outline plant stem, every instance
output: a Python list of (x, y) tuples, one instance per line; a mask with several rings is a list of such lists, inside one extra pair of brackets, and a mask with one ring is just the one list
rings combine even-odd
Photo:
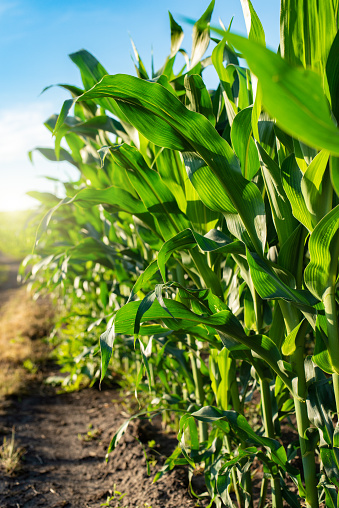
[[(306, 406), (307, 390), (304, 363), (304, 338), (302, 335), (296, 345), (296, 350), (291, 356), (291, 365), (297, 376), (297, 393), (298, 397), (294, 397), (294, 401), (296, 413), (297, 427), (299, 436), (300, 448), (303, 466), (306, 495), (306, 504), (308, 508), (318, 508), (319, 504), (318, 498), (317, 483), (315, 460), (315, 453), (308, 449), (305, 434), (310, 425)], [(288, 334), (299, 324), (299, 318), (298, 313), (295, 309), (285, 302), (281, 301), (280, 304), (286, 325)]]
[[(265, 432), (265, 435), (270, 438), (275, 438), (275, 434), (273, 422), (272, 408), (271, 401), (270, 386), (268, 381), (265, 377), (260, 377), (260, 382), (262, 401), (262, 409)], [(272, 475), (271, 481), (272, 493), (272, 508), (282, 508), (283, 502), (281, 492), (280, 480), (279, 476)]]
[[(237, 480), (236, 472), (234, 468), (232, 468), (232, 478), (234, 490), (237, 499), (238, 507), (241, 508), (242, 506), (242, 499), (241, 492), (240, 492)], [(226, 448), (229, 454), (233, 453), (232, 452), (231, 442), (230, 438), (228, 434), (225, 434), (225, 440)]]
[[(197, 359), (194, 354), (195, 353), (190, 352), (190, 357), (193, 379), (194, 379), (196, 400), (197, 404), (202, 406), (204, 402), (204, 395), (203, 382), (200, 370), (197, 364)], [(198, 424), (200, 438), (200, 442), (206, 441), (208, 439), (207, 424), (206, 422), (199, 421)], [(194, 341), (190, 335), (188, 335), (188, 341), (189, 345), (193, 348)]]
[(332, 375), (333, 385), (336, 403), (337, 413), (339, 417), (339, 332), (334, 287), (331, 287), (324, 293), (323, 300), (327, 322), (328, 347), (332, 365), (335, 371)]

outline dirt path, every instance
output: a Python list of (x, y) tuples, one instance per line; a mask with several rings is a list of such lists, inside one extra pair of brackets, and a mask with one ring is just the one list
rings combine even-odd
[[(41, 367), (40, 377), (30, 380), (22, 365), (22, 360), (33, 352), (29, 345), (38, 343), (41, 314), (45, 314), (44, 303), (25, 301), (22, 288), (18, 289), (16, 275), (18, 264), (2, 256), (0, 261), (10, 267), (8, 280), (0, 288), (0, 304), (5, 311), (0, 318), (0, 366), (4, 376), (0, 380), (5, 385), (10, 374), (17, 373), (26, 386), (24, 391), (20, 388), (21, 397), (16, 396), (13, 388), (11, 397), (0, 399), (0, 446), (4, 437), (9, 440), (13, 427), (15, 431), (15, 444), (25, 450), (20, 470), (13, 476), (6, 476), (0, 466), (0, 508), (25, 508), (42, 506), (46, 508), (70, 507), (77, 508), (95, 508), (103, 506), (138, 508), (194, 508), (197, 504), (188, 494), (187, 471), (178, 469), (166, 475), (156, 484), (152, 484), (152, 479), (176, 445), (177, 440), (163, 433), (159, 422), (135, 421), (128, 429), (122, 441), (106, 463), (105, 458), (107, 448), (114, 433), (126, 418), (123, 406), (119, 400), (119, 392), (112, 390), (99, 391), (94, 388), (72, 393), (57, 395), (56, 390), (41, 384), (42, 375), (58, 374), (57, 369), (49, 364)], [(25, 323), (18, 337), (9, 335), (18, 329), (17, 320), (19, 307), (24, 316), (19, 319)], [(151, 470), (151, 477), (147, 475), (144, 449), (147, 454)], [(27, 351), (20, 357), (24, 345)], [(8, 344), (14, 347), (9, 352)], [(5, 336), (3, 329), (8, 327)]]
[[(136, 422), (127, 431), (122, 442), (110, 456), (109, 462), (105, 463), (105, 454), (112, 435), (125, 418), (121, 413), (121, 406), (111, 401), (118, 394), (110, 390), (101, 392), (91, 389), (76, 393), (50, 396), (50, 394), (29, 397), (21, 401), (12, 401), (3, 408), (0, 414), (0, 428), (8, 435), (13, 425), (16, 430), (16, 442), (26, 449), (25, 459), (19, 475), (12, 477), (5, 477), (0, 480), (0, 508), (16, 508), (42, 506), (51, 508), (63, 507), (86, 508), (99, 507), (114, 495), (115, 490), (125, 494), (120, 502), (117, 494), (108, 506), (116, 507), (191, 508), (197, 505), (190, 497), (187, 490), (186, 471), (178, 470), (164, 476), (157, 484), (152, 484), (152, 478), (147, 476), (146, 462), (143, 449), (137, 439), (142, 442), (152, 463), (151, 470), (152, 477), (164, 462), (164, 456), (174, 449), (176, 440), (162, 433), (158, 425)], [(147, 443), (153, 439), (156, 444), (150, 450)]]
[(0, 289), (0, 314), (3, 307), (15, 293), (18, 286), (17, 279), (17, 275), (20, 264), (20, 262), (9, 257), (4, 254), (0, 250), (0, 266), (6, 266), (6, 277), (5, 281), (1, 284)]

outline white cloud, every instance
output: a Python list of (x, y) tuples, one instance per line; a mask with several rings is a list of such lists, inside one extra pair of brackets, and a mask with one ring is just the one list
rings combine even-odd
[(78, 178), (78, 171), (69, 164), (64, 162), (52, 162), (48, 161), (38, 153), (33, 154), (34, 166), (30, 163), (27, 152), (37, 147), (53, 147), (54, 141), (50, 131), (42, 124), (54, 111), (54, 105), (49, 102), (37, 102), (23, 105), (18, 105), (13, 108), (0, 109), (0, 210), (10, 210), (23, 209), (34, 205), (36, 201), (24, 194), (31, 190), (36, 190), (63, 194), (62, 186), (43, 178), (39, 175), (51, 176), (66, 181), (71, 177)]
[(0, 109), (0, 137), (1, 141), (0, 148), (0, 168), (6, 163), (19, 162), (27, 160), (27, 152), (36, 146), (52, 146), (53, 141), (51, 134), (46, 128), (43, 123), (52, 112), (53, 104), (46, 102), (42, 103), (32, 103), (9, 109)]

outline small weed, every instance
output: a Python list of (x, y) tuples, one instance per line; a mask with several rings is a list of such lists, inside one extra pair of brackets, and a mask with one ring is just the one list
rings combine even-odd
[(33, 374), (36, 374), (38, 370), (37, 366), (29, 359), (26, 359), (23, 363), (23, 367), (29, 372)]
[(98, 439), (102, 433), (103, 432), (99, 429), (94, 429), (92, 424), (89, 424), (88, 426), (88, 430), (86, 434), (82, 434), (80, 433), (78, 434), (78, 438), (79, 440), (87, 442)]
[(15, 432), (13, 427), (12, 431), (12, 435), (8, 441), (5, 436), (2, 446), (0, 448), (0, 468), (4, 469), (6, 475), (11, 475), (15, 473), (20, 469), (21, 463), (22, 458), (24, 454), (24, 449), (16, 445), (15, 440)]
[(116, 490), (116, 484), (114, 484), (113, 491), (113, 495), (111, 496), (107, 496), (107, 499), (105, 503), (100, 504), (100, 506), (105, 507), (110, 507), (112, 501), (118, 501), (118, 506), (117, 508), (120, 506), (120, 502), (124, 497), (127, 494), (124, 494)]

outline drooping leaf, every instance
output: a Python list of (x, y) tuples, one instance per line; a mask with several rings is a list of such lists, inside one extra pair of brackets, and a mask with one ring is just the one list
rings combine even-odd
[(248, 64), (250, 69), (258, 78), (262, 92), (262, 102), (265, 109), (287, 133), (298, 138), (311, 147), (328, 149), (333, 155), (339, 155), (339, 131), (334, 124), (331, 117), (326, 97), (323, 91), (321, 77), (314, 71), (297, 68), (291, 65), (279, 55), (267, 49), (261, 44), (228, 32), (213, 28), (241, 51)]
[[(78, 100), (83, 100), (101, 97), (110, 97), (114, 98), (135, 127), (147, 138), (158, 145), (181, 151), (195, 151), (202, 157), (228, 198), (232, 203), (245, 227), (253, 246), (258, 252), (262, 252), (266, 237), (266, 231), (264, 205), (259, 190), (252, 182), (248, 182), (240, 173), (236, 157), (227, 142), (219, 136), (209, 121), (201, 115), (190, 111), (168, 91), (157, 83), (152, 83), (129, 76), (121, 75), (105, 77), (90, 91), (81, 96)], [(199, 191), (194, 183), (199, 176), (200, 166), (189, 174), (191, 180), (202, 200), (205, 201), (200, 193), (208, 187), (205, 178), (199, 180)]]

